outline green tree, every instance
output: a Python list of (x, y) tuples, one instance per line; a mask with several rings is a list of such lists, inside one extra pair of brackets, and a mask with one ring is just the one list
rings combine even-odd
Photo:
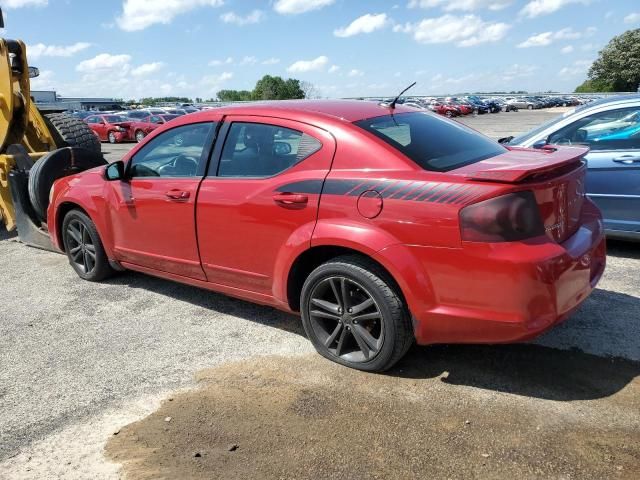
[(600, 80), (590, 80), (588, 79), (576, 88), (575, 91), (577, 93), (586, 93), (607, 92), (611, 92), (615, 91), (614, 87), (610, 84), (604, 81)]
[(256, 84), (252, 94), (253, 100), (274, 100), (297, 99), (304, 98), (305, 94), (300, 85), (300, 81), (296, 79), (289, 79), (285, 80), (278, 76), (264, 75)]
[(217, 93), (218, 100), (223, 101), (230, 102), (235, 101), (248, 101), (252, 99), (252, 92), (244, 90), (222, 90)]
[(592, 65), (588, 74), (589, 80), (597, 82), (594, 86), (603, 87), (610, 86), (613, 91), (637, 91), (640, 84), (640, 29), (634, 29), (615, 37), (599, 52), (599, 56)]

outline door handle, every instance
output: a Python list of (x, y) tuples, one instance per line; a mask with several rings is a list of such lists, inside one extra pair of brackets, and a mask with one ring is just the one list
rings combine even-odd
[(190, 193), (191, 192), (174, 189), (169, 191), (164, 195), (171, 200), (185, 200), (189, 199), (190, 195)]
[(308, 197), (307, 195), (286, 192), (274, 194), (273, 198), (276, 203), (283, 205), (304, 205), (308, 203)]
[(624, 155), (613, 159), (614, 162), (627, 164), (640, 163), (640, 156), (626, 155)]

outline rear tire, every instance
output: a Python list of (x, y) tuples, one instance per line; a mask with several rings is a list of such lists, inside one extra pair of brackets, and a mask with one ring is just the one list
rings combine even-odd
[(305, 281), (301, 294), (301, 309), (303, 326), (308, 337), (318, 352), (327, 359), (355, 369), (376, 372), (388, 370), (403, 357), (415, 340), (409, 314), (394, 283), (377, 264), (359, 256), (348, 255), (336, 258), (316, 268)]
[(109, 263), (108, 258), (104, 250), (101, 240), (94, 223), (85, 213), (79, 210), (71, 210), (65, 216), (62, 227), (62, 235), (66, 254), (72, 267), (81, 279), (96, 282), (109, 278), (115, 272)]
[(101, 153), (101, 145), (99, 140), (87, 124), (81, 120), (65, 113), (55, 113), (53, 114), (44, 115), (45, 122), (52, 134), (56, 143), (56, 148), (69, 147), (80, 147), (96, 153)]

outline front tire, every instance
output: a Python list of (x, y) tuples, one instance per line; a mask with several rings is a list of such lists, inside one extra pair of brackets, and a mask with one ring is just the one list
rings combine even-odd
[(63, 219), (62, 234), (66, 254), (72, 267), (81, 279), (96, 282), (103, 280), (112, 275), (114, 271), (109, 262), (101, 240), (94, 223), (86, 214), (79, 210), (70, 210)]
[(114, 144), (117, 143), (117, 140), (114, 132), (109, 132), (108, 135), (108, 140), (110, 144)]
[(144, 131), (138, 130), (135, 135), (136, 140), (139, 144), (145, 137)]
[(301, 307), (303, 326), (308, 337), (318, 352), (330, 360), (352, 368), (367, 371), (384, 371), (390, 368), (402, 358), (414, 341), (413, 330), (408, 312), (393, 283), (377, 264), (357, 256), (343, 256), (332, 260), (316, 268), (309, 276), (303, 286), (301, 296)]

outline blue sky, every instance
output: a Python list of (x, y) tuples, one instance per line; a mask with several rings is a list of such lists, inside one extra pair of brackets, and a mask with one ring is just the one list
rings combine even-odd
[(56, 89), (60, 95), (110, 96), (128, 98), (171, 95), (212, 98), (221, 88), (250, 89), (264, 73), (298, 78), (312, 83), (320, 96), (390, 95), (413, 81), (419, 82), (412, 93), (431, 94), (489, 90), (548, 90), (570, 91), (583, 81), (590, 63), (612, 36), (640, 26), (640, 2), (636, 0), (195, 0), (0, 0), (5, 16), (5, 37), (24, 39), (29, 47), (30, 64), (39, 67), (43, 75), (34, 81), (34, 89)]

